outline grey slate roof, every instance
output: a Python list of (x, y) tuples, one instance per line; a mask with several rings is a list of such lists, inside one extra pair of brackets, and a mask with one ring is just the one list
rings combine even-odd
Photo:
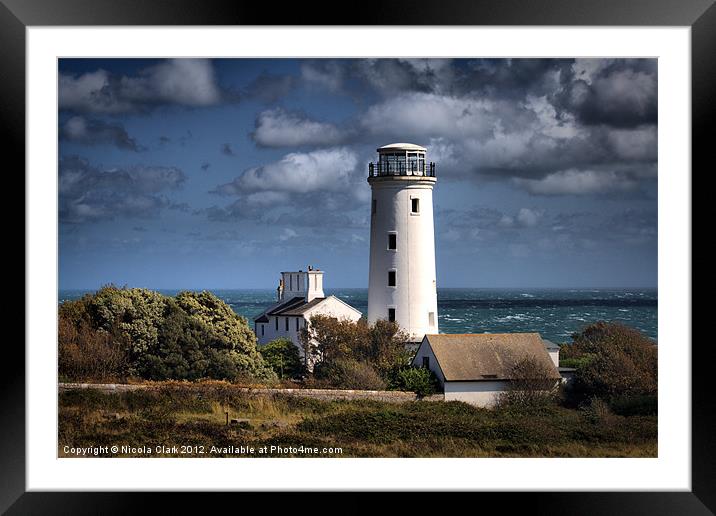
[(425, 336), (447, 381), (509, 380), (513, 366), (519, 361), (526, 358), (532, 358), (541, 363), (555, 380), (561, 378), (545, 348), (539, 333), (507, 333), (503, 334), (434, 334)]
[(326, 299), (324, 298), (315, 298), (309, 302), (306, 302), (304, 297), (294, 297), (268, 310), (255, 319), (256, 322), (268, 322), (267, 316), (300, 316)]
[(551, 351), (556, 351), (560, 349), (559, 345), (551, 341), (546, 339), (542, 339), (542, 341), (547, 349)]

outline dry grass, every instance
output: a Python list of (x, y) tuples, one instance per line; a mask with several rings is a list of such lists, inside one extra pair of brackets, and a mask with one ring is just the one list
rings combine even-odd
[[(170, 385), (163, 383), (152, 389), (107, 394), (92, 390), (77, 390), (60, 393), (59, 417), (59, 456), (65, 456), (64, 446), (160, 445), (239, 446), (290, 446), (341, 447), (345, 457), (657, 457), (656, 416), (621, 416), (598, 410), (574, 410), (553, 406), (531, 411), (505, 408), (493, 411), (477, 408), (458, 402), (414, 402), (395, 404), (367, 400), (327, 401), (280, 396), (248, 396), (224, 382), (209, 382), (200, 386), (176, 382)], [(219, 452), (207, 455), (172, 453), (149, 456), (242, 456)], [(305, 456), (289, 450), (254, 456)], [(239, 422), (226, 426), (226, 412)], [(119, 456), (140, 456), (131, 452)], [(316, 456), (335, 456), (320, 453)]]

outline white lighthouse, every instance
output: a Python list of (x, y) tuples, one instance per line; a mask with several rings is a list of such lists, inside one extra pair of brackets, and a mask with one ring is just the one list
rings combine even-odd
[(422, 341), (424, 335), (438, 333), (435, 252), (432, 192), (436, 181), (434, 163), (426, 162), (426, 148), (407, 143), (395, 143), (378, 148), (378, 162), (369, 164), (369, 181), (372, 191), (368, 312), (368, 322), (373, 323), (379, 319), (395, 320), (414, 342)]

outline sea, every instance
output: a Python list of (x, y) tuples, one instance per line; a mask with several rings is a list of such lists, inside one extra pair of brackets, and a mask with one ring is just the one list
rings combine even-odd
[[(610, 321), (619, 322), (639, 330), (650, 338), (657, 340), (657, 289), (487, 289), (443, 288), (438, 290), (438, 320), (440, 333), (468, 333), (537, 332), (544, 338), (557, 343), (571, 342), (571, 334), (580, 331), (587, 325), (597, 321)], [(265, 289), (208, 289), (227, 304), (239, 315), (251, 319), (276, 302), (276, 291)], [(346, 288), (342, 289), (324, 289), (325, 295), (334, 295), (367, 315), (368, 289)], [(60, 302), (80, 298), (90, 290), (60, 290), (58, 297)], [(158, 290), (165, 295), (175, 295), (181, 290)]]

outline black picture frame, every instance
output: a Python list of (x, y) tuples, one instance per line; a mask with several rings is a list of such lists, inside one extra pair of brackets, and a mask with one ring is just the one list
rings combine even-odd
[[(713, 146), (708, 136), (716, 118), (716, 7), (713, 0), (491, 0), (394, 1), (386, 5), (372, 0), (338, 8), (335, 2), (288, 3), (246, 2), (215, 0), (0, 0), (0, 114), (6, 161), (11, 155), (15, 170), (25, 170), (25, 30), (27, 26), (150, 25), (516, 25), (635, 26), (691, 26), (692, 118), (692, 182), (697, 169), (701, 175), (713, 170), (709, 152)], [(716, 407), (710, 384), (711, 368), (708, 343), (692, 346), (692, 490), (688, 492), (587, 492), (473, 493), (481, 507), (496, 506), (502, 512), (522, 508), (536, 514), (617, 514), (680, 515), (714, 514), (716, 508), (716, 429), (713, 424)], [(25, 492), (25, 351), (19, 346), (10, 346), (9, 338), (2, 355), (4, 364), (2, 379), (2, 437), (0, 441), (0, 509), (8, 514), (128, 514), (158, 503), (162, 513), (186, 513), (207, 505), (189, 494), (37, 492)], [(255, 504), (266, 507), (266, 495), (230, 494), (212, 495), (212, 506), (235, 505), (239, 496), (243, 507)], [(304, 505), (303, 494), (271, 495), (271, 507)], [(14, 172), (18, 190), (25, 191), (23, 175)], [(405, 505), (422, 504), (424, 497), (411, 495)], [(693, 190), (692, 205), (698, 196), (708, 195), (708, 189)]]

